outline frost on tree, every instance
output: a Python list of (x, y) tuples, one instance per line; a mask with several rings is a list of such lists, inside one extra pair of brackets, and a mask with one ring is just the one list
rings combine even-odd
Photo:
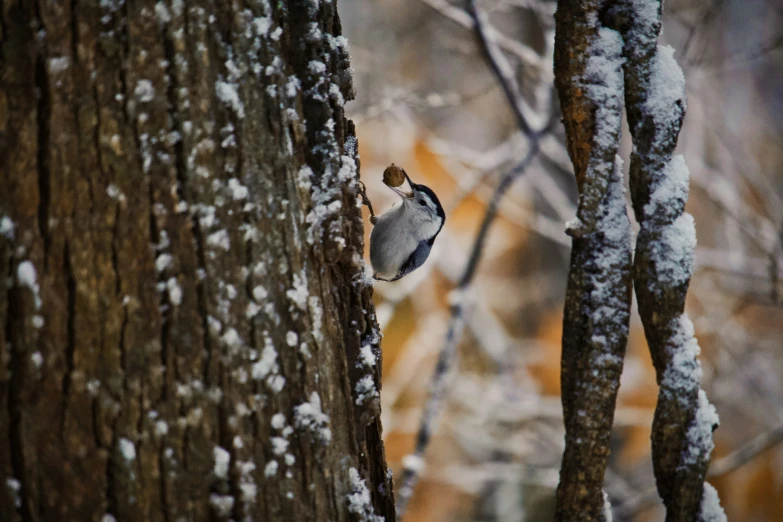
[(0, 489), (0, 520), (314, 520), (394, 520), (391, 483), (385, 466), (379, 419), (380, 340), (362, 259), (363, 225), (357, 196), (359, 159), (352, 123), (344, 119), (343, 104), (354, 96), (348, 53), (334, 2), (257, 0), (244, 3), (185, 1), (77, 1), (32, 4), (0, 1), (2, 64), (0, 77), (0, 254), (6, 285), (0, 285)]

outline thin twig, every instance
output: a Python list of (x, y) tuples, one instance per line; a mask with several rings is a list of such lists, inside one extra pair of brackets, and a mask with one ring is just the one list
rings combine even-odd
[[(541, 67), (541, 58), (533, 49), (516, 40), (507, 37), (492, 27), (489, 31), (498, 42), (500, 46), (517, 57), (526, 67)], [(446, 18), (466, 29), (474, 29), (474, 23), (469, 15), (463, 10), (450, 4), (445, 0), (418, 0), (420, 1)]]
[(433, 374), (431, 392), (425, 407), (417, 437), (414, 453), (403, 460), (403, 471), (396, 494), (397, 500), (396, 512), (399, 520), (403, 517), (422, 468), (423, 456), (434, 430), (445, 392), (445, 377), (453, 362), (464, 324), (463, 312), (464, 308), (461, 296), (473, 280), (481, 257), (488, 232), (497, 214), (499, 203), (505, 193), (514, 181), (523, 174), (532, 162), (539, 149), (539, 137), (535, 136), (531, 141), (529, 150), (521, 163), (505, 175), (496, 189), (486, 211), (479, 231), (473, 244), (469, 260), (455, 291), (457, 297), (452, 305), (447, 334)]
[(510, 64), (494, 40), (489, 38), (485, 26), (486, 21), (483, 15), (478, 12), (475, 0), (467, 0), (467, 11), (473, 21), (475, 31), (481, 50), (494, 74), (497, 77), (516, 119), (518, 126), (523, 133), (529, 137), (532, 133), (532, 129), (524, 112), (524, 102), (521, 98), (519, 87)]
[(778, 444), (783, 443), (783, 423), (774, 428), (757, 436), (733, 452), (719, 459), (716, 459), (711, 465), (708, 472), (708, 477), (713, 478), (721, 476), (731, 472), (749, 462), (766, 450), (771, 448)]
[[(423, 466), (423, 456), (436, 425), (446, 389), (446, 376), (453, 363), (464, 325), (464, 294), (474, 277), (481, 257), (489, 230), (497, 215), (500, 202), (511, 185), (524, 174), (540, 150), (540, 142), (557, 120), (552, 112), (545, 126), (536, 132), (531, 128), (521, 108), (521, 100), (515, 83), (509, 84), (511, 78), (504, 74), (498, 59), (509, 65), (499, 49), (496, 42), (488, 37), (489, 31), (484, 27), (485, 21), (478, 15), (473, 0), (469, 0), (469, 15), (481, 45), (482, 52), (498, 80), (515, 115), (521, 131), (529, 137), (529, 147), (523, 161), (503, 176), (487, 206), (479, 231), (474, 241), (467, 264), (454, 292), (455, 298), (451, 305), (448, 329), (433, 375), (430, 395), (425, 405), (414, 452), (403, 460), (403, 471), (396, 494), (397, 502), (396, 509), (398, 520), (403, 518)], [(429, 3), (433, 0), (422, 0)], [(492, 30), (494, 36), (498, 33)]]
[[(733, 452), (711, 463), (706, 478), (716, 478), (728, 474), (750, 462), (765, 451), (783, 442), (783, 424), (776, 427), (757, 436)], [(653, 486), (626, 500), (623, 504), (616, 507), (615, 514), (619, 517), (625, 519), (631, 519), (639, 512), (658, 501), (658, 495), (657, 488)]]

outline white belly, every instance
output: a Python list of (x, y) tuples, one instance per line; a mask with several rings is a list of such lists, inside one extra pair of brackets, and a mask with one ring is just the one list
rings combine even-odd
[(370, 260), (376, 276), (382, 279), (392, 279), (398, 274), (402, 266), (417, 247), (419, 242), (416, 238), (416, 234), (409, 230), (405, 230), (408, 220), (400, 219), (398, 213), (403, 211), (401, 206), (392, 209), (380, 216), (371, 233), (370, 240)]

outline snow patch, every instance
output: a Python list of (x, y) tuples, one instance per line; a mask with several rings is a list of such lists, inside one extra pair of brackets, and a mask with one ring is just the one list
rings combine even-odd
[(216, 477), (223, 480), (227, 479), (230, 461), (230, 453), (221, 446), (216, 446), (213, 450), (214, 465), (213, 472)]
[(364, 479), (362, 479), (357, 469), (352, 466), (349, 470), (349, 484), (351, 491), (347, 496), (348, 508), (349, 512), (357, 516), (357, 519), (362, 522), (384, 522), (384, 517), (376, 515), (374, 511), (370, 492)]
[(37, 272), (32, 262), (28, 260), (20, 262), (17, 267), (16, 274), (18, 283), (22, 286), (27, 287), (33, 294), (36, 311), (41, 308), (41, 304), (40, 289), (37, 280)]
[(286, 295), (300, 310), (305, 311), (307, 310), (307, 305), (309, 294), (307, 283), (306, 273), (303, 270), (301, 274), (293, 274), (293, 288), (286, 291)]
[(294, 424), (297, 428), (307, 430), (317, 436), (323, 444), (328, 444), (331, 440), (332, 435), (328, 424), (330, 419), (328, 415), (322, 412), (321, 407), (321, 401), (318, 393), (312, 392), (310, 396), (310, 401), (302, 403), (294, 408)]
[(223, 81), (217, 81), (215, 87), (218, 98), (225, 104), (235, 112), (238, 118), (243, 119), (245, 114), (244, 107), (238, 93), (238, 87), (235, 83), (231, 83)]
[(136, 85), (134, 90), (134, 94), (138, 100), (144, 103), (149, 102), (153, 100), (155, 95), (155, 90), (151, 81), (149, 80), (143, 79), (138, 81)]
[(215, 247), (221, 249), (225, 251), (229, 251), (231, 242), (230, 241), (230, 237), (228, 231), (224, 229), (222, 229), (213, 233), (208, 236), (206, 241), (208, 246)]
[(682, 465), (685, 466), (693, 465), (709, 458), (714, 448), (714, 444), (712, 436), (713, 431), (719, 424), (719, 418), (716, 409), (708, 400), (706, 394), (703, 390), (699, 389), (698, 394), (698, 403), (695, 417), (687, 432), (688, 446), (682, 460)]
[(415, 454), (408, 454), (403, 457), (402, 461), (402, 465), (404, 470), (409, 470), (414, 473), (418, 475), (423, 470), (425, 466), (425, 462), (423, 458), (419, 455)]
[(158, 1), (155, 6), (155, 12), (159, 23), (163, 25), (169, 23), (171, 20), (171, 16), (166, 6), (162, 1)]
[(181, 305), (182, 301), (183, 293), (181, 288), (178, 283), (177, 279), (174, 277), (172, 277), (167, 280), (166, 284), (169, 300), (173, 306), (177, 306)]
[(70, 58), (66, 56), (51, 58), (48, 61), (48, 70), (50, 74), (56, 74), (62, 72), (66, 70), (70, 67), (71, 63)]
[(228, 187), (232, 194), (233, 200), (244, 200), (248, 198), (249, 194), (247, 187), (241, 184), (238, 179), (234, 178), (228, 179)]
[(267, 298), (268, 294), (267, 290), (261, 285), (257, 285), (252, 289), (253, 299), (257, 302), (262, 302)]
[(0, 220), (0, 235), (12, 241), (15, 237), (15, 223), (7, 216), (3, 216)]
[(272, 20), (270, 18), (263, 16), (254, 19), (252, 23), (252, 27), (256, 35), (261, 36), (267, 36), (272, 24)]
[(373, 350), (372, 344), (366, 344), (361, 347), (360, 352), (360, 363), (366, 367), (371, 368), (375, 366), (377, 362), (377, 358)]
[(120, 453), (126, 461), (130, 462), (136, 459), (136, 450), (135, 446), (133, 442), (126, 438), (120, 438), (118, 443)]
[(270, 460), (266, 465), (264, 469), (264, 475), (268, 478), (273, 476), (277, 473), (279, 466), (278, 462), (275, 460)]
[(672, 219), (681, 213), (688, 198), (690, 174), (683, 155), (675, 155), (651, 181), (652, 189), (648, 203), (644, 206), (644, 215), (649, 218), (660, 212)]
[(700, 520), (704, 522), (727, 522), (727, 517), (721, 505), (718, 494), (714, 487), (710, 484), (705, 482), (700, 510), (701, 512)]
[(283, 455), (288, 450), (289, 442), (285, 438), (281, 437), (271, 437), (270, 441), (272, 445), (272, 450), (275, 455)]
[(661, 382), (662, 393), (670, 394), (680, 402), (683, 408), (687, 408), (690, 394), (699, 387), (702, 375), (702, 371), (698, 359), (700, 348), (694, 336), (694, 325), (685, 313), (674, 319), (669, 327), (674, 332), (666, 349), (670, 352), (671, 361), (664, 372)]
[(583, 77), (577, 79), (577, 83), (584, 85), (587, 94), (596, 107), (595, 121), (596, 127), (594, 141), (600, 148), (617, 147), (617, 134), (620, 128), (621, 109), (623, 104), (624, 82), (622, 71), (624, 60), (622, 56), (623, 42), (620, 33), (605, 27), (601, 27), (598, 32), (597, 38), (591, 43), (586, 63)]
[(282, 430), (285, 426), (286, 422), (285, 417), (282, 413), (277, 413), (272, 416), (271, 423), (272, 428), (278, 430)]
[(308, 68), (309, 72), (315, 75), (323, 75), (326, 71), (326, 66), (322, 61), (313, 60), (308, 63)]
[(217, 516), (222, 517), (230, 517), (233, 510), (235, 501), (234, 496), (228, 495), (222, 495), (212, 493), (209, 498), (210, 506), (214, 509)]
[(657, 129), (661, 123), (668, 123), (674, 117), (680, 117), (672, 110), (679, 100), (685, 110), (686, 106), (685, 77), (674, 56), (674, 48), (667, 46), (659, 46), (651, 64), (650, 82), (647, 89), (648, 95), (645, 99), (643, 106), (646, 113), (654, 118)]
[(379, 393), (376, 388), (373, 376), (368, 374), (362, 377), (357, 383), (355, 387), (355, 391), (357, 396), (355, 400), (356, 405), (360, 406), (373, 399), (378, 397)]
[(165, 253), (160, 255), (155, 259), (155, 265), (156, 271), (159, 273), (163, 272), (171, 266), (173, 262), (173, 257), (169, 254)]
[(696, 244), (696, 236), (694, 218), (688, 213), (683, 213), (672, 224), (660, 226), (659, 230), (660, 236), (659, 240), (651, 243), (649, 252), (650, 258), (654, 265), (657, 279), (657, 286), (673, 287), (685, 284), (691, 277), (693, 270), (694, 251)]

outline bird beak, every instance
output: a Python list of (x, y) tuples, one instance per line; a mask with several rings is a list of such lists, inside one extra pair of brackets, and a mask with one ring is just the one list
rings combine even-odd
[(412, 189), (414, 185), (407, 173), (404, 169), (401, 169), (411, 189), (410, 191), (405, 191), (400, 187), (389, 187), (397, 194), (404, 199), (412, 199), (414, 196)]
[(401, 197), (404, 199), (409, 199), (413, 198), (413, 192), (411, 191), (406, 191), (404, 190), (400, 187), (388, 187), (390, 188)]

